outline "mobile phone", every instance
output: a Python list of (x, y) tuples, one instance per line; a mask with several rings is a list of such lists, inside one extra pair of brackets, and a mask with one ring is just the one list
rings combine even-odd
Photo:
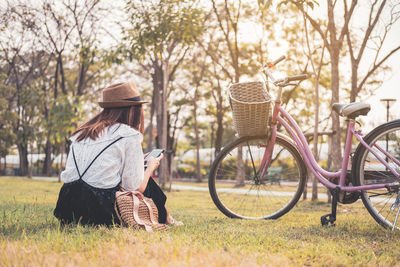
[(157, 158), (158, 157), (164, 152), (164, 149), (156, 149), (152, 150), (144, 159), (144, 163), (146, 169), (147, 166), (147, 160), (151, 157)]

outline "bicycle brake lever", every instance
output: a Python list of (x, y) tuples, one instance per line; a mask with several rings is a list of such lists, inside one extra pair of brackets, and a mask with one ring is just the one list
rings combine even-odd
[(275, 85), (278, 86), (286, 86), (284, 85), (288, 83), (288, 82), (286, 78), (282, 79), (279, 79), (274, 82)]
[(275, 83), (276, 86), (281, 87), (285, 87), (286, 85), (286, 83), (284, 82), (278, 82), (280, 83)]

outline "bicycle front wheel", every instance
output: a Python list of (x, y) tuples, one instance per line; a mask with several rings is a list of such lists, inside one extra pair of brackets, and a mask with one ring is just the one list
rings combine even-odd
[[(399, 220), (396, 224), (396, 229), (400, 225), (399, 205), (393, 205), (398, 197), (399, 186), (387, 187), (379, 189), (365, 190), (361, 192), (361, 197), (364, 205), (373, 218), (382, 226), (393, 228), (397, 215)], [(382, 125), (376, 128), (367, 135), (364, 140), (372, 149), (376, 153), (400, 174), (400, 166), (397, 164), (400, 159), (400, 120), (396, 120)], [(381, 184), (398, 182), (398, 180), (389, 169), (370, 152), (367, 148), (360, 144), (355, 153), (355, 157), (352, 168), (355, 185), (362, 185)], [(390, 156), (384, 154), (378, 147), (388, 152)]]
[(243, 137), (229, 144), (219, 153), (212, 166), (209, 178), (209, 190), (212, 198), (215, 204), (222, 213), (231, 218), (252, 219), (276, 219), (288, 212), (296, 203), (299, 199), (303, 191), (305, 185), (307, 174), (307, 169), (301, 157), (296, 148), (290, 143), (278, 135), (273, 151), (272, 160), (271, 165), (264, 177), (260, 177), (261, 173), (259, 169), (268, 141), (268, 137)]

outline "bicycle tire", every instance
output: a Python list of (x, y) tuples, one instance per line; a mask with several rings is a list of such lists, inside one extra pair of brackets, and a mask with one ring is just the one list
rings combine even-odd
[[(389, 171), (386, 168), (369, 150), (360, 143), (356, 150), (352, 166), (352, 177), (356, 186), (378, 183), (385, 183), (398, 182), (398, 179)], [(391, 208), (398, 195), (399, 186), (396, 187), (368, 190), (361, 191), (361, 197), (364, 205), (372, 217), (382, 226), (386, 228), (392, 228), (399, 207), (394, 212)], [(376, 152), (385, 159), (385, 157), (390, 166), (394, 167), (395, 163), (389, 159), (373, 145), (380, 144), (381, 147), (386, 148), (391, 155), (395, 155), (397, 159), (400, 159), (400, 120), (396, 120), (381, 125), (374, 129), (364, 137), (365, 142)], [(397, 170), (399, 173), (400, 166), (397, 166)], [(397, 230), (400, 228), (396, 226)], [(400, 221), (396, 224), (399, 225)]]
[[(255, 178), (261, 174), (255, 172), (255, 166), (261, 162), (263, 151), (263, 147), (267, 144), (268, 136), (242, 137), (230, 143), (219, 153), (214, 161), (210, 171), (209, 180), (209, 190), (212, 200), (220, 211), (229, 218), (250, 219), (277, 219), (292, 209), (299, 199), (304, 189), (307, 177), (307, 169), (305, 164), (296, 147), (278, 135), (275, 143), (274, 153), (282, 148), (278, 157), (274, 154), (272, 163), (262, 183), (256, 185)], [(235, 187), (237, 168), (229, 160), (234, 162), (233, 155), (238, 153), (238, 147), (245, 146), (245, 165), (244, 170), (246, 179), (243, 187), (239, 188)], [(259, 209), (255, 211), (249, 211), (244, 208), (240, 209), (239, 205), (244, 205), (245, 207)], [(289, 175), (291, 170), (295, 175)]]

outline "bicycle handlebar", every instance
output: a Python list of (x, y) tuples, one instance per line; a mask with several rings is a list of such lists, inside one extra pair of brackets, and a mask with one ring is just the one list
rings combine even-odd
[(282, 56), (271, 63), (274, 65), (276, 65), (277, 64), (286, 58), (285, 56)]
[(290, 76), (286, 78), (287, 82), (294, 81), (300, 81), (308, 78), (308, 75), (306, 74), (302, 74), (300, 75)]
[(300, 75), (291, 76), (281, 79), (275, 80), (274, 84), (280, 87), (283, 87), (293, 85), (297, 85), (289, 82), (296, 81), (301, 81), (308, 78), (309, 77), (308, 74), (302, 74)]
[(287, 57), (283, 56), (282, 56), (280, 57), (274, 61), (270, 63), (267, 63), (265, 66), (265, 67), (272, 68)]
[(274, 84), (280, 87), (284, 87), (290, 85), (295, 85), (290, 83), (290, 82), (295, 81), (301, 81), (307, 79), (309, 76), (307, 74), (303, 74), (292, 76), (287, 77), (282, 79), (275, 79), (271, 73), (270, 70), (270, 68), (272, 68), (277, 64), (282, 61), (287, 57), (284, 56), (282, 56), (270, 63), (268, 63), (264, 66), (263, 70), (266, 75), (271, 79)]

